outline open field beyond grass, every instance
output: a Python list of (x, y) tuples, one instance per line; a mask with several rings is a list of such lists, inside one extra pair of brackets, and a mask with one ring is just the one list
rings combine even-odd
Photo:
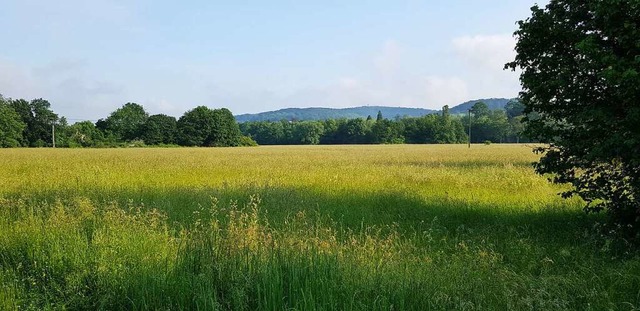
[(526, 145), (424, 146), (388, 146), (308, 146), (240, 148), (119, 149), (18, 149), (0, 150), (0, 310), (83, 310), (87, 309), (178, 310), (332, 310), (508, 310), (634, 310), (640, 307), (640, 258), (637, 252), (617, 249), (614, 241), (600, 235), (594, 226), (602, 217), (582, 213), (580, 200), (561, 200), (556, 194), (561, 190), (534, 173), (530, 163), (538, 159)]

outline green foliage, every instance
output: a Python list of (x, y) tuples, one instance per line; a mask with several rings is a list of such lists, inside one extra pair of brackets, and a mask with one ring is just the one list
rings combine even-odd
[(550, 144), (537, 150), (545, 154), (536, 165), (536, 170), (542, 174), (552, 173), (553, 182), (570, 184), (572, 188), (564, 196), (578, 195), (587, 202), (586, 211), (598, 211), (606, 209), (617, 226), (636, 237), (640, 231), (640, 124), (640, 46), (640, 27), (639, 23), (640, 5), (637, 0), (553, 0), (545, 7), (533, 6), (531, 17), (519, 22), (515, 60), (505, 66), (512, 69), (522, 68), (520, 79), (524, 89), (521, 96), (528, 122), (527, 133), (532, 137)]
[(512, 119), (516, 117), (524, 114), (525, 105), (519, 100), (517, 99), (511, 99), (505, 106), (505, 111), (509, 119)]
[(403, 123), (380, 118), (373, 125), (371, 129), (371, 133), (372, 137), (371, 141), (374, 143), (383, 144), (389, 144), (404, 143), (403, 128)]
[(0, 94), (0, 148), (13, 147), (18, 147), (22, 138), (23, 132), (26, 127), (18, 114), (5, 100)]
[(199, 106), (187, 112), (177, 121), (178, 137), (178, 143), (184, 146), (204, 146), (210, 144), (210, 136), (215, 120), (214, 111), (205, 106)]
[(466, 141), (466, 135), (460, 118), (456, 116), (431, 114), (420, 118), (404, 118), (394, 121), (383, 118), (377, 121), (362, 119), (343, 119), (320, 121), (289, 122), (285, 121), (275, 122), (249, 122), (241, 123), (240, 127), (244, 135), (250, 136), (261, 145), (314, 144), (382, 144), (415, 143), (461, 143)]
[(225, 108), (213, 110), (213, 121), (210, 134), (207, 145), (212, 146), (226, 147), (229, 146), (238, 146), (242, 135), (238, 125), (231, 111)]
[(449, 117), (450, 115), (450, 109), (448, 105), (444, 105), (446, 106), (443, 106), (442, 111), (442, 116), (445, 117)]
[[(11, 107), (26, 125), (21, 136), (17, 136), (10, 145), (15, 146), (15, 139), (21, 146), (43, 147), (51, 145), (51, 127), (55, 124), (56, 134), (56, 147), (107, 147), (148, 146), (238, 146), (250, 142), (241, 140), (242, 134), (262, 145), (323, 144), (389, 144), (412, 143), (461, 143), (467, 141), (462, 117), (451, 113), (447, 106), (443, 107), (441, 115), (431, 114), (418, 118), (396, 116), (393, 120), (384, 118), (382, 112), (385, 107), (365, 107), (369, 110), (374, 108), (378, 112), (375, 122), (372, 118), (334, 119), (319, 121), (292, 121), (282, 120), (275, 122), (247, 122), (238, 124), (230, 110), (223, 108), (214, 110), (201, 106), (186, 112), (178, 121), (173, 117), (161, 114), (148, 116), (143, 107), (134, 103), (127, 103), (112, 113), (108, 118), (99, 120), (94, 125), (84, 122), (68, 127), (65, 117), (59, 118), (49, 110), (49, 102), (40, 99), (30, 102), (19, 100), (8, 101)], [(506, 142), (520, 141), (521, 132), (514, 120), (523, 118), (511, 118), (508, 122), (501, 120), (492, 120), (490, 126), (481, 127), (482, 122), (475, 122), (478, 133), (487, 132), (486, 136), (495, 141)], [(505, 113), (493, 111), (487, 109), (477, 113), (492, 116), (501, 116)], [(490, 104), (500, 106), (502, 101), (489, 99)]]
[(304, 121), (302, 122), (298, 122), (293, 124), (292, 136), (294, 145), (295, 144), (312, 145), (316, 145), (320, 143), (320, 139), (324, 133), (324, 128), (321, 122), (308, 121)]
[[(497, 110), (493, 111), (489, 110), (484, 110), (482, 106), (476, 115), (472, 110), (471, 121), (471, 143), (482, 143), (487, 140), (495, 142), (514, 142), (517, 138), (516, 133), (512, 131), (512, 127), (509, 122), (507, 115), (504, 110)], [(468, 128), (469, 124), (469, 117), (463, 117), (464, 128)]]
[(341, 123), (346, 121), (343, 119), (330, 119), (322, 122), (324, 129), (325, 133), (321, 139), (321, 144), (336, 144), (340, 143), (341, 139), (339, 135), (338, 129), (339, 129)]
[(338, 128), (339, 135), (343, 138), (343, 143), (350, 144), (359, 144), (368, 142), (367, 136), (368, 137), (369, 124), (366, 120), (359, 118), (354, 119), (350, 119), (343, 123), (342, 122)]
[(203, 106), (199, 106), (185, 113), (177, 122), (178, 137), (178, 141), (181, 145), (188, 146), (238, 146), (240, 143), (241, 133), (238, 125), (230, 111), (224, 108), (213, 110)]
[(141, 138), (147, 145), (170, 144), (176, 144), (177, 128), (177, 121), (175, 117), (169, 116), (163, 114), (151, 115), (142, 126), (141, 131)]
[(111, 115), (103, 121), (99, 121), (97, 125), (103, 131), (113, 134), (118, 140), (129, 141), (141, 138), (143, 126), (149, 117), (148, 113), (144, 109), (141, 105), (134, 103), (128, 103), (111, 113)]
[(430, 115), (419, 118), (407, 118), (400, 121), (404, 124), (406, 141), (409, 143), (419, 144), (424, 143), (462, 143), (466, 141), (467, 136), (460, 118), (451, 116), (446, 114), (440, 115)]
[(250, 137), (248, 136), (244, 136), (244, 135), (240, 137), (239, 143), (238, 147), (239, 146), (247, 147), (258, 146), (257, 142)]
[(517, 140), (514, 142), (518, 143), (522, 140), (521, 139), (525, 133), (525, 126), (524, 117), (523, 115), (519, 115), (508, 120), (509, 124), (509, 133)]
[(484, 102), (480, 101), (478, 102), (472, 106), (471, 111), (472, 116), (474, 119), (474, 121), (480, 119), (484, 117), (488, 117), (490, 113), (490, 109), (488, 107)]
[(241, 130), (243, 134), (251, 137), (256, 140), (258, 144), (263, 145), (270, 145), (283, 144), (281, 143), (284, 139), (284, 122), (273, 122), (261, 121), (259, 122), (246, 122), (239, 125)]
[(8, 100), (9, 104), (13, 109), (19, 116), (22, 122), (25, 126), (21, 138), (20, 145), (29, 147), (31, 145), (27, 136), (33, 136), (28, 134), (29, 128), (29, 124), (32, 124), (34, 122), (33, 118), (33, 114), (29, 105), (29, 102), (23, 99), (18, 99), (16, 100)]
[(82, 121), (67, 127), (68, 147), (99, 147), (103, 145), (104, 141), (104, 136), (102, 132), (90, 121)]
[(460, 118), (452, 118), (449, 112), (449, 108), (445, 105), (443, 108), (441, 116), (437, 116), (429, 117), (432, 119), (431, 123), (433, 127), (433, 139), (435, 143), (447, 144), (462, 143), (467, 141), (467, 136)]
[(22, 99), (10, 100), (9, 104), (20, 117), (22, 121), (26, 126), (23, 133), (21, 143), (23, 146), (38, 147), (51, 146), (52, 138), (52, 126), (58, 123), (59, 120), (57, 115), (50, 108), (50, 104), (48, 101), (41, 99), (35, 99), (30, 102)]
[(44, 142), (43, 146), (50, 146), (52, 139), (52, 126), (59, 122), (58, 115), (51, 110), (50, 103), (43, 99), (35, 99), (30, 102), (30, 106), (33, 117), (31, 125), (28, 131), (28, 138), (31, 143), (39, 141)]

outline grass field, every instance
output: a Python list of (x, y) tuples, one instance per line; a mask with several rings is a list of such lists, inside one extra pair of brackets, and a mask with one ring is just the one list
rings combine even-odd
[(561, 189), (533, 173), (530, 163), (537, 160), (530, 147), (520, 145), (428, 146), (309, 146), (201, 149), (0, 149), (0, 310), (198, 310), (566, 310), (635, 310), (640, 308), (640, 257), (636, 251), (623, 251), (594, 228), (601, 216), (583, 214), (579, 200), (562, 200), (556, 195)]

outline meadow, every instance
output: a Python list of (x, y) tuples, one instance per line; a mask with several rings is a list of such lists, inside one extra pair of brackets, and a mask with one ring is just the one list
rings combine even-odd
[(585, 215), (580, 200), (563, 200), (557, 195), (562, 189), (534, 173), (531, 164), (538, 157), (526, 145), (417, 145), (380, 145), (372, 146), (283, 146), (243, 148), (43, 149), (0, 149), (0, 310), (590, 310), (637, 310), (640, 306), (640, 255), (600, 232), (598, 225), (604, 215)]

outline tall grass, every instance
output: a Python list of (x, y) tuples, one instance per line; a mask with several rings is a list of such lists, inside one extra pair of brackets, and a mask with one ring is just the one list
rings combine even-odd
[(0, 150), (0, 273), (0, 309), (105, 310), (447, 310), (507, 309), (578, 310), (634, 309), (640, 305), (640, 261), (635, 251), (618, 252), (609, 240), (592, 229), (600, 217), (583, 215), (578, 201), (560, 201), (554, 193), (560, 191), (532, 172), (528, 163), (536, 159), (526, 147), (490, 145), (465, 149), (458, 146), (390, 146), (280, 147), (240, 149), (42, 150)]

